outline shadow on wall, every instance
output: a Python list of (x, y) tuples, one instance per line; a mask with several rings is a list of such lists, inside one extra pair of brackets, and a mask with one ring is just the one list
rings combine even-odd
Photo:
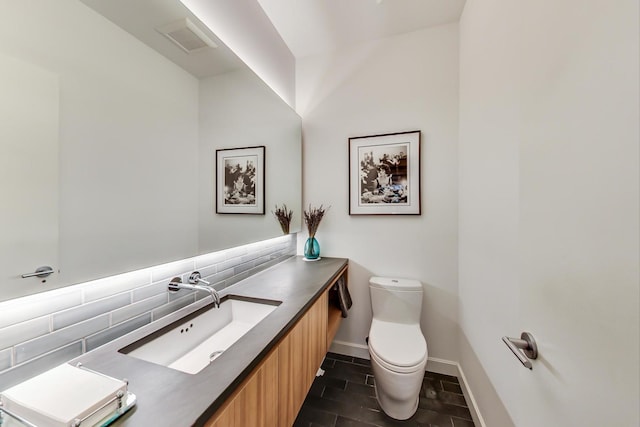
[(458, 362), (460, 358), (457, 333), (459, 329), (458, 324), (458, 314), (459, 300), (457, 294), (422, 281), (424, 291), (423, 296), (423, 300), (421, 322), (421, 329), (427, 341), (428, 351), (429, 358), (438, 358), (453, 362)]
[(369, 278), (374, 274), (363, 266), (349, 259), (349, 275), (348, 280), (349, 291), (353, 301), (353, 305), (348, 314), (347, 318), (343, 319), (340, 327), (334, 340), (366, 349), (366, 339), (370, 327), (372, 316), (369, 288)]

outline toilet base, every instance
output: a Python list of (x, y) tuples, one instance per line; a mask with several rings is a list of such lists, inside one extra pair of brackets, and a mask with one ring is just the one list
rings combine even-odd
[(370, 352), (371, 358), (371, 364), (375, 381), (376, 398), (382, 410), (390, 417), (399, 420), (405, 420), (411, 418), (415, 413), (418, 407), (420, 391), (424, 377), (424, 369), (426, 365), (426, 360), (417, 367), (415, 371), (406, 373), (400, 373), (391, 371), (378, 363), (376, 356)]
[(415, 399), (414, 405), (409, 405), (405, 402), (400, 402), (392, 400), (386, 399), (386, 397), (383, 397), (382, 402), (378, 392), (377, 386), (376, 388), (376, 398), (381, 408), (385, 414), (391, 418), (401, 421), (407, 420), (413, 416), (417, 410), (419, 402), (419, 397)]

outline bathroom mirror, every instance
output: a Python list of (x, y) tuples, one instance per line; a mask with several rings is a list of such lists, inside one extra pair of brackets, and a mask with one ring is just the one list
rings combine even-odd
[[(177, 0), (2, 0), (0, 18), (0, 170), (2, 239), (0, 245), (0, 301), (282, 235), (282, 230), (270, 211), (284, 203), (295, 211), (291, 232), (301, 229), (301, 126), (299, 116)], [(265, 146), (265, 215), (215, 214), (215, 149)], [(51, 266), (55, 273), (47, 277), (20, 277), (42, 266)], [(171, 38), (182, 43), (180, 48)]]

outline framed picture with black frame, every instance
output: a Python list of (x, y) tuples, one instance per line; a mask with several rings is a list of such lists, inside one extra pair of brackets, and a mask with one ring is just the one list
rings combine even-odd
[(420, 155), (421, 131), (404, 132), (349, 138), (349, 215), (421, 215), (420, 184)]
[(216, 213), (223, 214), (253, 214), (264, 215), (265, 211), (265, 145), (230, 149), (216, 149)]

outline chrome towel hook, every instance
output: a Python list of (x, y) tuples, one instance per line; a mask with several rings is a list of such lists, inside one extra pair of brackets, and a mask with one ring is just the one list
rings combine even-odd
[(502, 340), (525, 367), (532, 370), (532, 365), (529, 359), (536, 359), (538, 355), (538, 351), (536, 342), (532, 334), (528, 332), (522, 332), (520, 339), (504, 336)]

